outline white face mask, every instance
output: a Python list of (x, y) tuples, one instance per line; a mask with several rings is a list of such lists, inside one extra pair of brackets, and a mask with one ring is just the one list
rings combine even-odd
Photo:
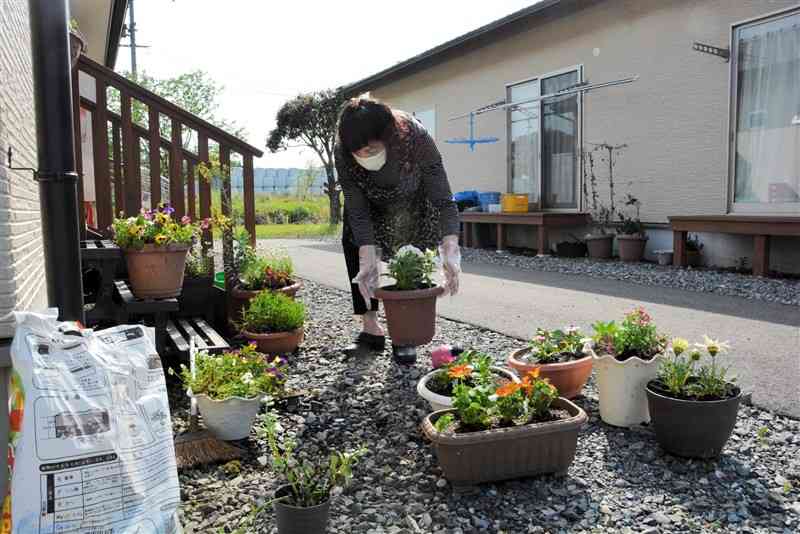
[(360, 157), (354, 154), (353, 156), (357, 163), (368, 171), (378, 171), (386, 164), (386, 150), (384, 149), (379, 152), (370, 156), (364, 157)]

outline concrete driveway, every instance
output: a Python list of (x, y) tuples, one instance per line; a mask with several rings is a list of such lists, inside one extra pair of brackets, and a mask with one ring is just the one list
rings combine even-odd
[[(684, 291), (677, 289), (645, 286), (616, 281), (546, 272), (533, 272), (486, 264), (464, 264), (460, 295), (441, 299), (438, 308), (440, 315), (450, 319), (477, 325), (521, 339), (528, 339), (538, 327), (549, 328), (576, 325), (587, 330), (595, 320), (620, 319), (624, 313), (638, 306), (644, 306), (663, 332), (699, 341), (703, 334), (731, 342), (733, 349), (726, 358), (744, 391), (752, 393), (753, 404), (800, 419), (800, 308), (719, 295)], [(285, 247), (292, 256), (299, 276), (331, 287), (349, 289), (343, 257), (337, 244), (303, 240), (274, 240), (258, 245)]]

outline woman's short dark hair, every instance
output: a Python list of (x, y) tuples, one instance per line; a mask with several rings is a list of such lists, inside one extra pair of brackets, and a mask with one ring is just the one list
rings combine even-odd
[(345, 152), (350, 153), (355, 152), (368, 145), (369, 141), (384, 139), (388, 129), (394, 122), (394, 117), (390, 108), (386, 105), (374, 99), (366, 97), (356, 97), (346, 101), (340, 113), (338, 127), (338, 134), (340, 142)]

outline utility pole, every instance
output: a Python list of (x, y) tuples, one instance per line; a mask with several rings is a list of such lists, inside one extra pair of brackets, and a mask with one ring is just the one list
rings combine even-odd
[(134, 9), (134, 0), (129, 0), (129, 18), (128, 31), (130, 40), (131, 62), (131, 70), (135, 80), (137, 76), (136, 49), (136, 31)]
[(129, 47), (131, 52), (131, 72), (133, 79), (137, 79), (137, 48), (148, 48), (148, 45), (136, 45), (136, 27), (134, 9), (134, 0), (128, 0), (128, 24), (124, 25), (122, 35), (123, 38), (127, 37), (129, 40), (129, 44), (120, 44), (119, 47)]

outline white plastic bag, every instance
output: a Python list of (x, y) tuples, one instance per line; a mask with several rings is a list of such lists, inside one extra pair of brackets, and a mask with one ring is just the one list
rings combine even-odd
[(5, 501), (3, 531), (15, 534), (176, 534), (182, 532), (177, 516), (180, 497), (170, 413), (164, 376), (159, 357), (145, 327), (138, 325), (125, 325), (97, 332), (79, 329), (78, 324), (57, 322), (55, 309), (45, 314), (16, 312), (17, 327), (11, 350), (13, 370), (9, 391), (10, 414), (9, 459), (13, 461), (10, 496)]

